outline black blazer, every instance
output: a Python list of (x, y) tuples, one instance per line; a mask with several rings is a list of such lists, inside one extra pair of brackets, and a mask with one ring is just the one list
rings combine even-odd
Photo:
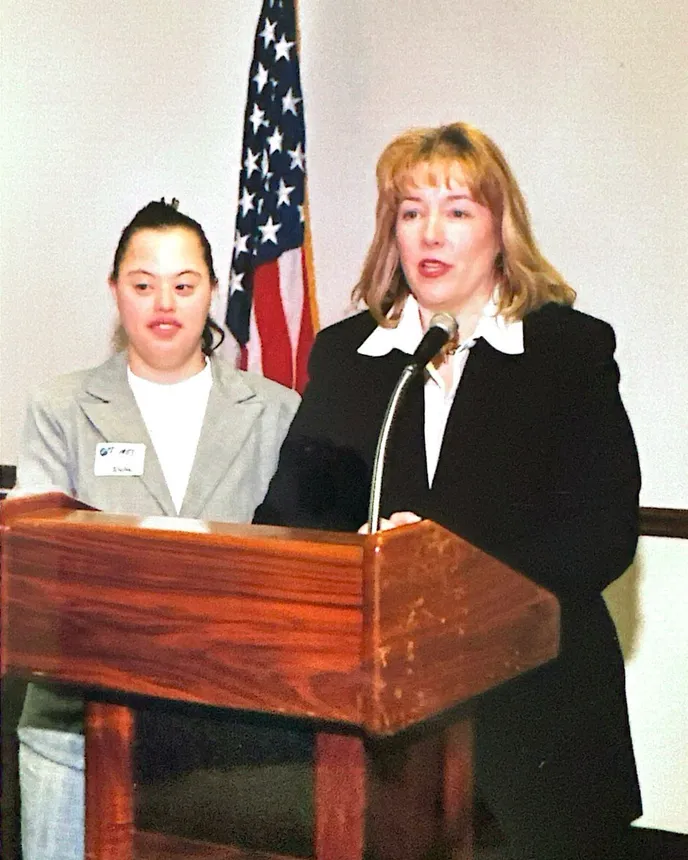
[[(524, 355), (505, 355), (481, 339), (472, 347), (448, 420), (433, 486), (428, 488), (424, 446), (422, 382), (408, 392), (391, 439), (383, 484), (382, 515), (406, 509), (434, 520), (555, 592), (562, 605), (562, 645), (559, 659), (483, 697), (479, 711), (476, 766), (477, 784), (509, 833), (544, 827), (562, 832), (633, 820), (641, 810), (626, 708), (623, 663), (615, 631), (600, 592), (630, 565), (636, 548), (640, 475), (634, 438), (619, 395), (614, 333), (608, 324), (567, 307), (550, 304), (524, 318)], [(370, 475), (377, 435), (390, 393), (408, 357), (396, 350), (381, 358), (356, 353), (376, 324), (367, 311), (321, 331), (311, 353), (309, 385), (282, 449), (279, 467), (255, 521), (355, 531), (366, 520)]]

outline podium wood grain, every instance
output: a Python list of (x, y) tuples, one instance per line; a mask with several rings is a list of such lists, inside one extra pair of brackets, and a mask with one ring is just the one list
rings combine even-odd
[(46, 676), (69, 683), (220, 706), (303, 716), (358, 725), (375, 734), (391, 734), (469, 698), (552, 657), (556, 653), (558, 613), (555, 599), (520, 575), (430, 521), (371, 536), (210, 523), (200, 532), (197, 521), (139, 518), (57, 508), (20, 515), (4, 535), (4, 609), (13, 621), (2, 630), (4, 669)]

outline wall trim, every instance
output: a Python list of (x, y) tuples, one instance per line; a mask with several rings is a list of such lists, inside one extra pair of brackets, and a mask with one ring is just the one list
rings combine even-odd
[(643, 507), (640, 511), (640, 535), (688, 539), (688, 510), (683, 509), (665, 508)]
[(9, 490), (14, 486), (16, 479), (16, 466), (12, 465), (0, 464), (0, 489)]

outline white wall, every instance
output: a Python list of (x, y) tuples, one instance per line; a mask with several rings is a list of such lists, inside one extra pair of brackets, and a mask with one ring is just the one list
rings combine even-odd
[(607, 589), (605, 596), (616, 621), (625, 657), (630, 721), (644, 804), (644, 815), (636, 823), (641, 826), (688, 834), (688, 744), (685, 739), (688, 710), (688, 686), (686, 676), (688, 664), (688, 637), (686, 633), (686, 608), (688, 604), (688, 540), (643, 537), (633, 567), (619, 580)]
[(114, 312), (105, 284), (119, 232), (139, 208), (151, 199), (176, 196), (184, 209), (203, 223), (214, 248), (219, 275), (229, 270), (248, 67), (260, 2), (155, 0), (95, 4), (86, 0), (34, 0), (30, 5), (16, 0), (3, 0), (3, 41), (0, 74), (2, 98), (2, 181), (0, 185), (0, 463), (14, 463), (26, 392), (38, 382), (60, 372), (92, 365), (107, 354)]
[[(322, 321), (327, 324), (345, 314), (373, 223), (375, 158), (392, 135), (409, 126), (464, 118), (483, 128), (501, 144), (524, 189), (543, 250), (579, 291), (579, 306), (611, 321), (617, 329), (623, 391), (638, 439), (644, 476), (643, 505), (688, 507), (688, 391), (688, 355), (682, 335), (688, 302), (685, 284), (688, 183), (686, 161), (688, 98), (685, 39), (688, 14), (683, 0), (574, 0), (567, 4), (540, 0), (506, 3), (501, 0), (376, 0), (300, 0), (302, 51), (315, 260)], [(3, 0), (3, 41), (0, 65), (2, 179), (0, 200), (0, 462), (14, 463), (26, 392), (38, 382), (60, 372), (97, 363), (107, 352), (113, 313), (105, 283), (118, 233), (135, 211), (152, 197), (177, 196), (186, 210), (206, 225), (220, 276), (229, 271), (246, 83), (260, 0), (122, 0), (117, 4)], [(632, 716), (647, 808), (644, 824), (688, 830), (688, 767), (672, 713), (688, 712), (688, 681), (683, 664), (664, 659), (661, 614), (682, 611), (674, 589), (685, 586), (685, 552), (675, 543), (643, 542), (642, 577), (629, 575), (614, 606), (621, 622), (633, 605), (638, 657), (628, 658)], [(671, 626), (671, 651), (685, 654), (685, 624)], [(653, 679), (668, 671), (667, 686), (657, 691)], [(654, 757), (658, 744), (664, 752), (661, 769)]]

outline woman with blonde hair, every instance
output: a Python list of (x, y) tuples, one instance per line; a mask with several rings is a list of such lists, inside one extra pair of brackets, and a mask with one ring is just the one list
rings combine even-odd
[(642, 812), (626, 707), (623, 663), (615, 629), (600, 592), (630, 565), (636, 548), (640, 474), (633, 434), (619, 395), (614, 333), (608, 324), (572, 309), (575, 293), (537, 249), (522, 194), (500, 150), (484, 133), (464, 123), (412, 130), (391, 141), (377, 166), (378, 198), (375, 234), (354, 294), (368, 309), (319, 333), (310, 360), (310, 382), (281, 452), (279, 466), (257, 521), (355, 531), (366, 520), (371, 470), (378, 431), (392, 389), (436, 312), (449, 312), (458, 322), (458, 338), (428, 365), (402, 405), (388, 450), (381, 506), (386, 528), (424, 517), (432, 519), (556, 593), (562, 607), (561, 648), (558, 659), (484, 696), (479, 705), (476, 744), (476, 787), (512, 844), (514, 856), (531, 860), (629, 860), (628, 824)]

